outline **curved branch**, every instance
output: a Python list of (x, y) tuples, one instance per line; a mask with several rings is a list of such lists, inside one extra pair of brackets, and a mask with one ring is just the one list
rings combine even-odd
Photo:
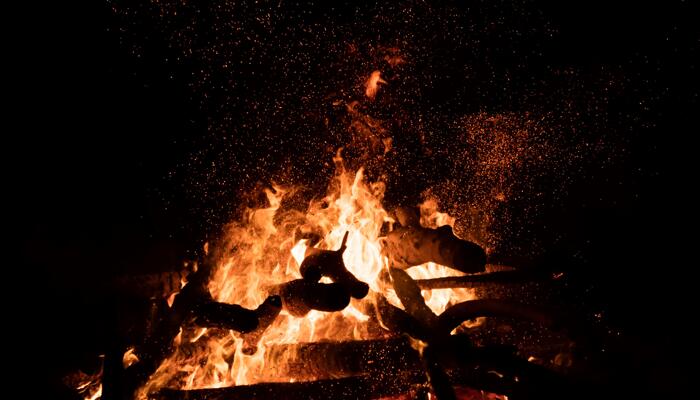
[(464, 321), (486, 316), (493, 317), (510, 317), (527, 320), (543, 324), (548, 327), (554, 327), (556, 320), (551, 313), (540, 308), (502, 300), (488, 299), (483, 300), (478, 300), (466, 301), (455, 305), (449, 308), (438, 317), (438, 322), (442, 329), (449, 333)]

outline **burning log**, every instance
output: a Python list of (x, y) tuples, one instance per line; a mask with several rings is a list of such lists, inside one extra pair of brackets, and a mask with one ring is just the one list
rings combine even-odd
[(420, 289), (412, 278), (404, 271), (394, 268), (390, 268), (390, 273), (396, 293), (408, 313), (415, 318), (430, 332), (427, 345), (423, 345), (419, 353), (423, 364), (428, 381), (438, 399), (443, 400), (449, 400), (456, 399), (456, 395), (447, 374), (438, 360), (438, 354), (437, 350), (433, 348), (432, 343), (438, 343), (447, 338), (440, 337), (445, 335), (442, 331), (433, 328), (438, 327), (438, 318), (426, 304), (422, 296)]
[(428, 345), (421, 352), (421, 357), (430, 386), (433, 390), (438, 400), (456, 400), (457, 398), (453, 386), (447, 373), (441, 364), (438, 359), (439, 355), (432, 346)]
[(390, 273), (395, 291), (406, 311), (424, 325), (430, 329), (438, 326), (438, 318), (426, 304), (419, 288), (414, 281), (405, 271), (394, 268), (390, 268)]
[(298, 317), (302, 317), (307, 314), (311, 309), (316, 310), (330, 312), (343, 310), (350, 302), (350, 294), (346, 287), (339, 283), (326, 283), (313, 282), (303, 279), (298, 279), (273, 287), (269, 292), (280, 296), (285, 309), (291, 314)]
[(595, 349), (602, 347), (602, 334), (559, 312), (535, 306), (522, 304), (504, 300), (492, 299), (483, 299), (462, 302), (447, 308), (438, 318), (438, 324), (443, 332), (450, 332), (463, 322), (481, 317), (505, 317), (534, 322), (552, 330), (559, 331), (577, 343), (577, 347)]
[(438, 317), (438, 322), (442, 330), (446, 332), (450, 332), (464, 321), (473, 319), (484, 316), (511, 317), (540, 323), (548, 327), (553, 327), (555, 321), (551, 314), (539, 308), (503, 300), (489, 299), (477, 300), (467, 301), (451, 306)]
[(397, 337), (396, 338), (355, 341), (323, 342), (273, 345), (267, 348), (265, 365), (270, 367), (263, 372), (262, 379), (283, 376), (300, 381), (314, 379), (324, 379), (335, 378), (366, 374), (399, 373), (403, 371), (418, 370), (421, 366), (418, 354), (411, 346), (408, 337)]
[(255, 310), (249, 310), (238, 305), (215, 302), (203, 302), (194, 306), (191, 311), (194, 318), (191, 322), (195, 325), (202, 327), (228, 329), (235, 330), (244, 333), (254, 331), (258, 326), (258, 316)]
[(262, 383), (253, 385), (237, 386), (225, 388), (188, 390), (163, 389), (149, 396), (149, 400), (242, 400), (267, 398), (274, 399), (299, 400), (324, 400), (328, 399), (353, 400), (369, 400), (411, 392), (424, 382), (420, 373), (410, 373), (397, 375), (389, 374), (366, 375), (346, 378), (289, 383)]
[(553, 274), (549, 271), (535, 270), (514, 270), (510, 271), (500, 271), (488, 273), (463, 276), (446, 277), (427, 279), (420, 279), (415, 281), (418, 286), (422, 289), (470, 288), (493, 284), (519, 283), (544, 279), (546, 279)]
[(279, 314), (282, 308), (282, 299), (278, 296), (269, 296), (255, 311), (258, 318), (258, 325), (256, 329), (251, 332), (242, 335), (244, 341), (242, 350), (244, 354), (249, 355), (255, 354), (257, 351), (257, 345), (260, 338), (266, 329), (272, 324)]
[(360, 281), (350, 272), (345, 267), (342, 257), (345, 250), (349, 232), (346, 232), (343, 238), (342, 243), (339, 249), (334, 251), (330, 250), (322, 250), (311, 247), (307, 248), (305, 258), (300, 267), (300, 271), (304, 279), (314, 282), (318, 282), (323, 276), (327, 276), (336, 283), (343, 285), (353, 298), (360, 299), (365, 297), (369, 290), (369, 286), (364, 282)]
[(392, 267), (405, 269), (428, 262), (432, 262), (453, 268), (466, 273), (484, 272), (486, 264), (486, 255), (484, 250), (474, 243), (460, 239), (455, 236), (450, 226), (443, 226), (437, 229), (431, 229), (418, 226), (402, 226), (390, 232), (383, 240), (383, 252), (387, 256)]
[[(374, 303), (375, 309), (373, 309), (379, 319), (380, 325), (392, 332), (397, 333), (404, 333), (414, 338), (427, 341), (433, 332), (423, 324), (409, 314), (405, 311), (392, 305), (385, 297), (377, 294)], [(370, 314), (369, 310), (365, 310), (365, 314)]]
[[(472, 347), (468, 338), (461, 336), (452, 336), (442, 344), (426, 348), (422, 357), (406, 338), (341, 342), (304, 343), (272, 346), (266, 356), (269, 361), (292, 360), (285, 365), (275, 364), (280, 368), (269, 371), (271, 377), (283, 376), (303, 381), (292, 383), (265, 383), (216, 389), (183, 390), (165, 389), (150, 395), (151, 400), (219, 400), (261, 398), (307, 399), (375, 399), (387, 396), (393, 396), (425, 388), (429, 383), (440, 400), (454, 398), (454, 385), (464, 385), (477, 389), (503, 394), (513, 398), (574, 398), (572, 388), (555, 373), (517, 357), (512, 349), (499, 347), (480, 348)], [(426, 367), (430, 371), (426, 377)]]

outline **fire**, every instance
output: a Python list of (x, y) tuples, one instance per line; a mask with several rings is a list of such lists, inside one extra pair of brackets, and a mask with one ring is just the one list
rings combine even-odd
[(85, 400), (96, 400), (101, 398), (102, 394), (102, 381), (103, 369), (104, 355), (99, 356), (101, 365), (98, 371), (91, 375), (85, 373), (81, 371), (78, 371), (67, 376), (64, 379), (65, 384), (70, 387), (74, 388), (77, 393)]
[[(354, 172), (346, 170), (339, 152), (335, 159), (336, 173), (324, 198), (311, 201), (305, 213), (282, 207), (283, 200), (295, 192), (294, 188), (277, 186), (265, 192), (268, 206), (246, 210), (243, 220), (229, 226), (224, 247), (232, 250), (220, 262), (213, 273), (208, 287), (212, 297), (218, 301), (255, 308), (265, 300), (271, 288), (282, 283), (301, 278), (299, 268), (308, 247), (335, 250), (340, 247), (346, 232), (348, 236), (343, 258), (346, 268), (360, 280), (368, 284), (372, 292), (381, 293), (396, 305), (400, 303), (382, 272), (389, 267), (387, 257), (382, 254), (381, 237), (396, 222), (382, 204), (385, 186), (382, 182), (367, 182), (362, 169)], [(226, 333), (200, 329), (180, 332), (176, 341), (179, 345), (173, 355), (160, 366), (139, 394), (143, 399), (150, 390), (161, 387), (196, 388), (212, 388), (275, 381), (291, 381), (287, 377), (275, 373), (275, 366), (292, 361), (277, 358), (266, 351), (273, 345), (330, 340), (370, 339), (378, 337), (375, 329), (371, 330), (368, 316), (363, 313), (363, 302), (371, 301), (371, 295), (361, 300), (353, 300), (342, 312), (322, 312), (313, 310), (301, 318), (292, 316), (284, 309), (261, 336), (257, 350), (253, 355), (243, 355), (243, 338), (234, 331)], [(425, 303), (436, 313), (441, 313), (449, 304), (472, 299), (474, 294), (465, 288), (424, 291)], [(421, 207), (421, 224), (429, 228), (454, 224), (454, 218), (437, 211), (437, 202), (429, 199)], [(413, 278), (426, 278), (462, 274), (442, 266), (430, 263), (408, 269)]]
[(366, 88), (365, 93), (368, 98), (373, 99), (376, 95), (378, 91), (378, 85), (388, 83), (383, 79), (381, 77), (381, 72), (378, 70), (374, 70), (371, 74), (369, 78), (366, 82)]
[(134, 347), (131, 347), (124, 353), (122, 362), (125, 369), (136, 363), (140, 361), (138, 357), (135, 353), (135, 351)]

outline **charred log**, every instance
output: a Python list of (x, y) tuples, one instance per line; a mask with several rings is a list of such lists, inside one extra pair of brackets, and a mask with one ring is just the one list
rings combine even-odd
[(484, 272), (486, 263), (486, 253), (481, 247), (474, 243), (460, 239), (453, 234), (451, 226), (444, 226), (437, 229), (432, 229), (414, 226), (398, 227), (389, 233), (383, 241), (383, 252), (388, 258), (392, 267), (404, 269), (430, 262), (434, 262), (467, 273)]
[(394, 306), (388, 300), (382, 296), (377, 294), (375, 298), (375, 311), (381, 325), (385, 328), (394, 333), (401, 333), (406, 334), (414, 338), (426, 341), (432, 336), (433, 332), (422, 323), (402, 309)]
[(495, 317), (510, 317), (539, 323), (547, 327), (554, 327), (555, 319), (551, 313), (537, 307), (525, 305), (508, 301), (492, 299), (466, 301), (447, 308), (438, 318), (440, 327), (445, 331), (449, 332), (461, 324), (462, 322), (484, 316)]
[(280, 295), (284, 308), (291, 314), (298, 317), (302, 317), (312, 310), (326, 311), (327, 312), (340, 311), (347, 307), (350, 301), (350, 294), (344, 285), (337, 283), (332, 283), (328, 284), (308, 281), (303, 279), (297, 279), (272, 288), (269, 293)]
[(520, 359), (511, 348), (474, 348), (465, 337), (451, 336), (449, 340), (425, 349), (422, 360), (409, 341), (403, 338), (344, 342), (310, 343), (272, 346), (267, 360), (292, 360), (280, 370), (268, 371), (272, 377), (279, 377), (282, 372), (288, 377), (301, 380), (312, 379), (322, 379), (309, 382), (283, 383), (266, 383), (217, 389), (185, 390), (164, 389), (149, 396), (152, 400), (281, 398), (290, 399), (356, 399), (374, 399), (386, 396), (393, 396), (426, 387), (429, 383), (440, 400), (454, 398), (454, 386), (461, 385), (506, 395), (515, 399), (577, 398), (570, 385), (558, 375), (544, 368)]
[(249, 355), (255, 354), (257, 351), (257, 345), (264, 331), (272, 324), (279, 314), (282, 308), (282, 299), (278, 296), (269, 296), (255, 311), (258, 318), (258, 326), (252, 331), (242, 335), (244, 341), (242, 350), (244, 354)]
[(266, 359), (265, 364), (271, 367), (264, 372), (263, 378), (272, 378), (283, 376), (300, 380), (337, 378), (363, 374), (396, 373), (409, 370), (420, 369), (421, 364), (417, 353), (410, 345), (409, 339), (405, 337), (356, 341), (326, 342), (275, 345), (268, 348), (265, 355)]
[(439, 361), (439, 354), (429, 345), (420, 353), (427, 378), (429, 384), (436, 396), (438, 400), (456, 400), (457, 398), (451, 381), (447, 373)]
[(500, 271), (488, 273), (468, 275), (416, 280), (416, 284), (422, 289), (468, 288), (472, 288), (486, 286), (494, 284), (500, 284), (521, 283), (548, 279), (552, 276), (552, 272), (535, 270), (514, 270), (512, 271)]
[(184, 390), (164, 389), (148, 397), (153, 400), (243, 400), (264, 398), (294, 400), (324, 400), (329, 399), (368, 400), (408, 393), (415, 390), (417, 386), (422, 384), (423, 378), (420, 373), (411, 373), (398, 375), (389, 374), (360, 376), (337, 379), (320, 380), (308, 382), (284, 383), (263, 383), (252, 385), (213, 389)]
[(191, 311), (193, 317), (192, 324), (202, 327), (228, 329), (244, 333), (254, 331), (258, 326), (258, 316), (255, 310), (246, 309), (238, 305), (215, 302), (203, 302), (193, 307)]
[(343, 238), (341, 246), (338, 250), (323, 250), (311, 247), (307, 248), (305, 258), (300, 267), (300, 271), (304, 279), (314, 282), (318, 282), (323, 276), (329, 277), (334, 282), (344, 286), (353, 298), (359, 299), (363, 298), (367, 295), (369, 288), (368, 284), (359, 280), (350, 272), (346, 268), (343, 261), (342, 256), (345, 250), (349, 232), (346, 232)]
[(438, 318), (426, 304), (419, 288), (414, 281), (405, 271), (394, 268), (390, 268), (390, 273), (395, 291), (406, 311), (429, 329), (433, 329), (438, 326)]

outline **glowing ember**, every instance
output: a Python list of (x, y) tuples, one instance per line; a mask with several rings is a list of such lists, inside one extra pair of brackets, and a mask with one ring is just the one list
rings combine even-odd
[(366, 88), (365, 93), (368, 98), (373, 99), (376, 95), (378, 91), (378, 85), (388, 83), (383, 79), (381, 77), (381, 73), (378, 69), (372, 72), (372, 73), (366, 83)]
[(131, 347), (124, 353), (122, 362), (125, 369), (138, 362), (139, 362), (139, 357), (135, 354), (134, 350), (136, 350), (132, 347)]

